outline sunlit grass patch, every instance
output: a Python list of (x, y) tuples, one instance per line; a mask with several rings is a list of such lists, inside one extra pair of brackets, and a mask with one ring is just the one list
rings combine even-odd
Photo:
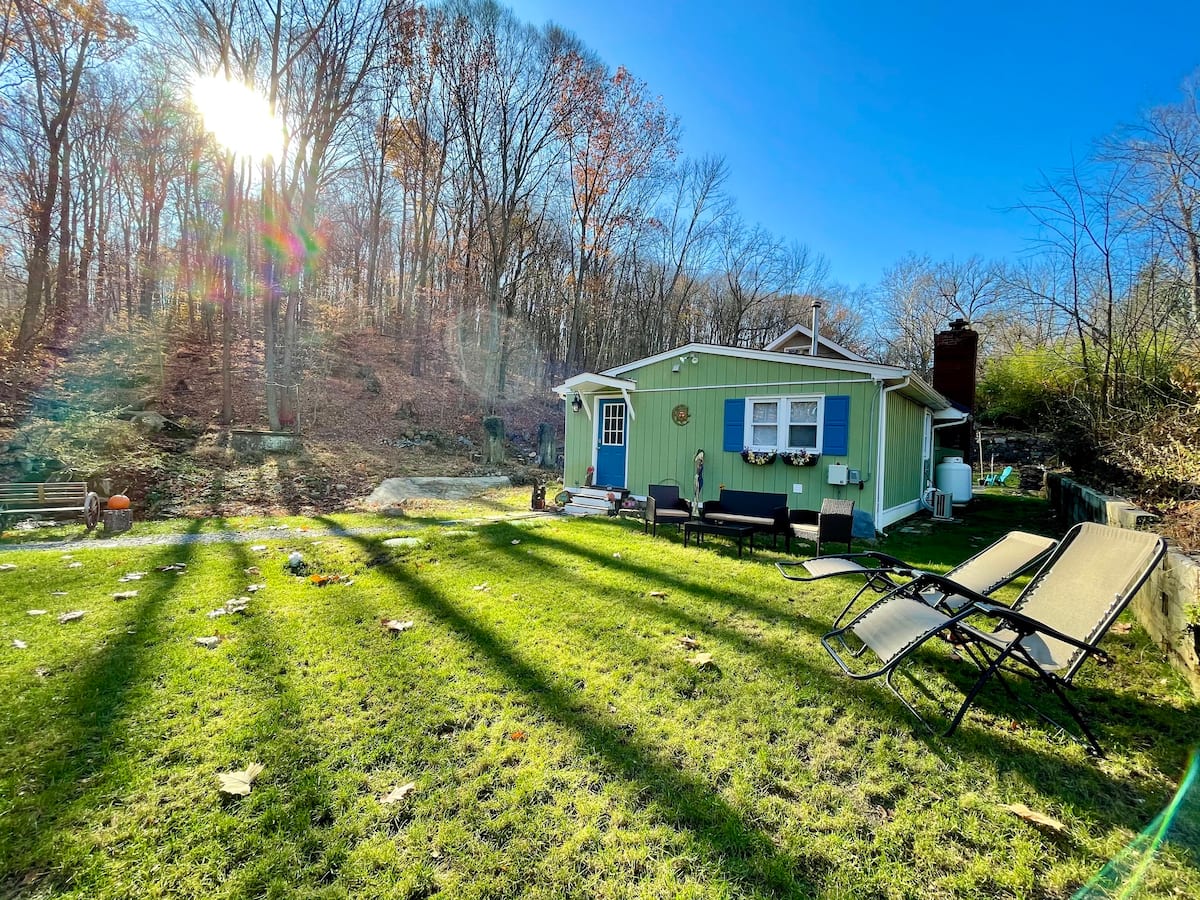
[[(843, 680), (816, 641), (843, 603), (845, 587), (832, 581), (802, 585), (779, 579), (769, 549), (739, 560), (731, 543), (685, 549), (674, 533), (651, 539), (633, 521), (556, 519), (472, 523), (420, 528), (414, 544), (386, 545), (393, 532), (318, 537), (328, 520), (299, 521), (252, 552), (249, 543), (108, 549), (4, 553), (18, 567), (0, 577), (0, 871), (49, 897), (423, 896), (654, 897), (1068, 896), (1138, 832), (1166, 801), (1186, 763), (1197, 704), (1138, 628), (1105, 640), (1117, 663), (1081, 676), (1080, 703), (1090, 709), (1111, 756), (1099, 762), (999, 691), (988, 691), (957, 736), (930, 738), (879, 685)], [(1000, 498), (971, 512), (969, 522), (893, 533), (885, 549), (920, 563), (948, 567), (1021, 518), (1031, 530), (1044, 530), (1043, 507), (1020, 498)], [(1150, 871), (1147, 897), (1200, 891), (1193, 849), (1175, 842)], [(215, 776), (256, 762), (266, 767), (244, 799), (220, 795)], [(1067, 837), (1045, 833), (1005, 808), (1017, 801), (1062, 821)], [(266, 583), (243, 615), (206, 615), (252, 583)], [(935, 648), (927, 663), (935, 676), (960, 677), (953, 662)], [(382, 803), (393, 787), (416, 784), (402, 803)], [(340, 574), (351, 582), (315, 586), (310, 574)], [(299, 576), (283, 568), (294, 549), (307, 566)], [(413, 621), (410, 630), (390, 634), (380, 621)], [(87, 615), (61, 626), (56, 615), (76, 608)], [(159, 573), (154, 566), (186, 562), (184, 574)], [(211, 651), (192, 642), (209, 634), (223, 638)], [(711, 653), (712, 666), (695, 666), (696, 652)], [(146, 571), (141, 581), (119, 583), (128, 571)], [(127, 587), (140, 593), (122, 601), (110, 595)]]

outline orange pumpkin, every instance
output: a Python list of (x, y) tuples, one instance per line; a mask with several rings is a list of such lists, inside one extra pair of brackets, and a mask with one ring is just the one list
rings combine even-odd
[(130, 499), (125, 494), (115, 494), (108, 498), (107, 503), (107, 508), (113, 510), (121, 510), (130, 508)]

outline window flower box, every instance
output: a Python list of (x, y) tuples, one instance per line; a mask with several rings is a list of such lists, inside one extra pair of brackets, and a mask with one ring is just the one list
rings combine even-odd
[(746, 448), (741, 451), (741, 456), (746, 463), (758, 466), (772, 465), (779, 454), (775, 451), (757, 451)]
[(820, 458), (820, 454), (801, 450), (802, 451), (785, 451), (778, 454), (784, 463), (791, 466), (806, 467), (815, 466)]

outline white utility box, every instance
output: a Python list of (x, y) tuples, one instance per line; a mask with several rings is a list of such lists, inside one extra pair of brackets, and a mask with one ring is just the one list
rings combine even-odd
[(838, 485), (845, 486), (848, 482), (848, 466), (841, 464), (830, 464), (828, 467), (828, 483), (832, 485)]

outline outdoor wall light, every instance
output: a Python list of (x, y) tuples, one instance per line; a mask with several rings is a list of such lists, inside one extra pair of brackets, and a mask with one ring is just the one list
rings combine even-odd
[(571, 407), (574, 412), (577, 413), (581, 411), (583, 407), (583, 402), (580, 394), (576, 392), (571, 402)]

